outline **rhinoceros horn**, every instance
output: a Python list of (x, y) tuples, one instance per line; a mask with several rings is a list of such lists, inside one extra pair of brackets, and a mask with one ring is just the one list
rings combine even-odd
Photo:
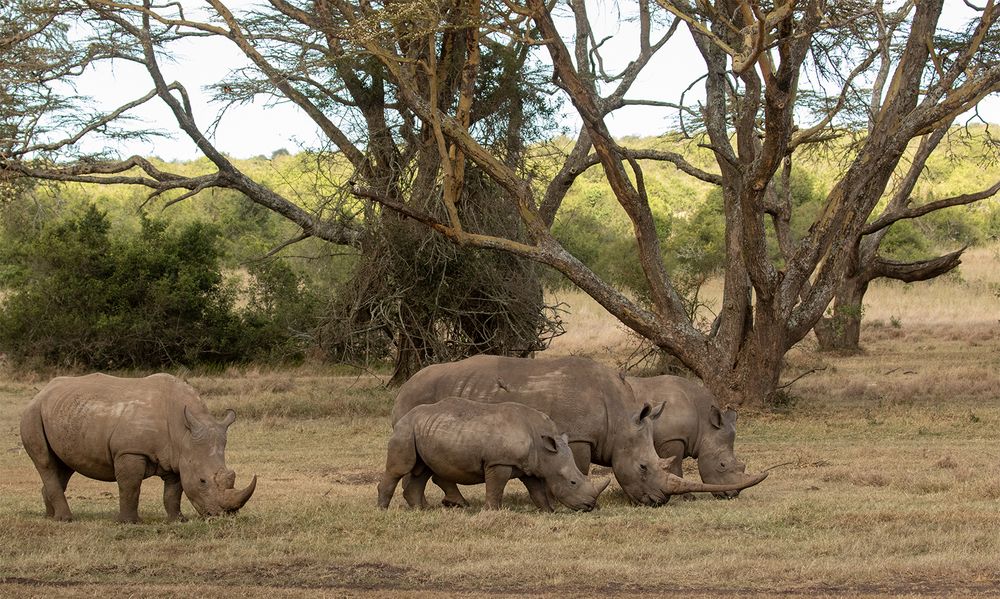
[(228, 512), (235, 512), (242, 508), (254, 493), (257, 481), (255, 474), (252, 481), (245, 489), (238, 491), (235, 489), (228, 489), (224, 492), (221, 504), (223, 509)]
[(728, 484), (709, 484), (687, 480), (669, 473), (667, 475), (667, 495), (682, 494), (692, 492), (705, 492), (720, 493), (741, 490), (755, 485), (767, 478), (769, 472), (763, 472), (756, 475), (744, 475), (744, 479), (738, 483)]

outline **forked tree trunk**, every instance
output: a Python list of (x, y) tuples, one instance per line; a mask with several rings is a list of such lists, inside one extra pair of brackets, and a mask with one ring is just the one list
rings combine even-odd
[(844, 279), (837, 288), (832, 305), (831, 314), (820, 319), (812, 329), (818, 338), (820, 351), (859, 351), (861, 324), (863, 316), (863, 300), (871, 281), (877, 278), (887, 278), (908, 282), (926, 281), (948, 273), (960, 264), (964, 247), (956, 251), (936, 258), (910, 262), (900, 262), (884, 259), (875, 254), (878, 248), (877, 243), (862, 252), (868, 257), (863, 264), (855, 264), (851, 270), (852, 274)]
[(822, 317), (814, 328), (821, 351), (859, 351), (861, 323), (863, 314), (863, 300), (868, 287), (868, 281), (858, 278), (848, 278), (843, 281), (838, 288), (832, 306), (830, 315)]
[(759, 310), (752, 328), (746, 332), (735, 363), (731, 364), (720, 364), (709, 372), (697, 373), (704, 383), (717, 397), (721, 405), (761, 408), (770, 408), (778, 403), (777, 393), (783, 365), (783, 357), (787, 350), (785, 339), (781, 336), (780, 329), (767, 321), (771, 317), (763, 316)]

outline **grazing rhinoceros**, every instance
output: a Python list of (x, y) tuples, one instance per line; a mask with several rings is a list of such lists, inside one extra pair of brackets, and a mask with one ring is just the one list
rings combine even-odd
[(74, 471), (93, 479), (119, 483), (120, 522), (138, 522), (138, 501), (141, 482), (145, 477), (158, 476), (164, 480), (164, 504), (169, 521), (182, 519), (180, 501), (182, 490), (200, 514), (207, 516), (238, 511), (255, 491), (256, 476), (243, 491), (234, 489), (235, 473), (226, 468), (224, 457), (227, 430), (236, 418), (231, 409), (220, 422), (211, 416), (196, 391), (186, 383), (168, 374), (157, 374), (140, 379), (119, 378), (101, 374), (78, 377), (59, 377), (52, 380), (33, 399), (21, 419), (21, 435), (24, 446), (43, 480), (43, 494), (47, 515), (57, 520), (71, 520), (71, 514), (64, 494), (68, 482)]
[[(391, 420), (394, 424), (415, 406), (436, 402), (445, 397), (454, 396), (489, 403), (512, 401), (530, 406), (549, 416), (560, 430), (565, 431), (578, 466), (584, 474), (592, 463), (611, 467), (624, 492), (635, 501), (647, 505), (663, 504), (670, 495), (701, 491), (720, 492), (741, 489), (759, 483), (766, 475), (727, 485), (709, 485), (685, 480), (668, 471), (671, 465), (657, 456), (652, 441), (652, 423), (662, 413), (663, 405), (654, 410), (647, 403), (635, 409), (631, 389), (617, 372), (591, 360), (573, 357), (554, 359), (528, 359), (491, 356), (477, 356), (457, 362), (433, 365), (421, 370), (401, 387), (396, 398)], [(444, 505), (466, 505), (456, 485), (434, 479), (446, 492)]]
[[(746, 479), (745, 464), (736, 458), (734, 451), (737, 413), (730, 409), (720, 410), (712, 393), (697, 381), (674, 376), (665, 375), (645, 378), (628, 377), (627, 381), (634, 391), (633, 405), (637, 406), (642, 402), (665, 403), (665, 415), (653, 424), (653, 439), (658, 455), (663, 458), (674, 458), (670, 470), (678, 476), (682, 475), (681, 461), (686, 457), (696, 458), (702, 482), (725, 485), (736, 484)], [(740, 494), (738, 490), (715, 493), (719, 498), (732, 498)]]
[(424, 488), (432, 473), (437, 480), (460, 484), (486, 483), (485, 509), (500, 509), (505, 485), (511, 477), (523, 480), (533, 502), (542, 510), (552, 511), (549, 495), (573, 510), (591, 511), (595, 506), (597, 498), (611, 480), (595, 485), (577, 467), (566, 436), (560, 435), (554, 422), (544, 414), (525, 405), (510, 402), (487, 404), (456, 398), (445, 398), (436, 403), (415, 407), (396, 422), (388, 446), (385, 472), (378, 488), (380, 508), (387, 508), (399, 480), (409, 474), (409, 479), (404, 487), (404, 498), (411, 507), (426, 507)]

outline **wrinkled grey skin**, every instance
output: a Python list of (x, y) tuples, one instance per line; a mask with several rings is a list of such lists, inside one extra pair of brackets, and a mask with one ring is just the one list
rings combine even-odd
[(560, 435), (551, 419), (534, 409), (515, 403), (484, 404), (457, 398), (446, 398), (436, 403), (416, 407), (396, 422), (388, 447), (385, 472), (378, 488), (378, 507), (387, 508), (399, 480), (409, 474), (404, 487), (404, 498), (411, 507), (427, 508), (424, 489), (429, 477), (455, 484), (471, 484), (486, 483), (485, 509), (500, 509), (505, 485), (510, 478), (520, 478), (524, 483), (534, 504), (544, 511), (552, 511), (550, 497), (575, 510), (590, 511), (596, 506), (597, 498), (611, 480), (594, 485), (577, 467), (565, 435)]
[(229, 409), (221, 422), (213, 418), (194, 389), (182, 381), (168, 374), (157, 374), (141, 379), (119, 378), (97, 373), (80, 377), (58, 377), (46, 385), (32, 400), (21, 419), (21, 439), (43, 482), (42, 492), (47, 515), (57, 520), (69, 521), (72, 516), (65, 497), (65, 489), (74, 471), (93, 479), (118, 482), (120, 509), (118, 520), (122, 522), (138, 522), (138, 501), (142, 479), (157, 475), (164, 480), (163, 500), (169, 521), (184, 520), (180, 506), (182, 490), (201, 515), (209, 516), (238, 511), (246, 502), (256, 487), (256, 475), (249, 486), (241, 491), (234, 488), (236, 473), (226, 468), (224, 457), (227, 429), (235, 419), (235, 412)]
[[(704, 482), (723, 485), (736, 484), (746, 479), (746, 464), (736, 458), (734, 451), (737, 413), (730, 409), (722, 410), (718, 407), (714, 395), (698, 381), (674, 376), (666, 375), (646, 378), (628, 377), (627, 381), (634, 391), (633, 406), (643, 403), (664, 403), (666, 416), (657, 420), (653, 428), (654, 444), (659, 457), (672, 459), (671, 472), (682, 477), (682, 458), (689, 457), (697, 459), (700, 476)], [(715, 493), (718, 498), (735, 498), (739, 490)]]
[[(668, 471), (671, 465), (657, 456), (653, 443), (653, 423), (662, 413), (663, 405), (652, 408), (648, 403), (636, 408), (631, 389), (616, 371), (588, 359), (571, 357), (555, 359), (527, 359), (492, 356), (476, 356), (453, 363), (433, 365), (421, 370), (401, 387), (396, 398), (391, 420), (394, 424), (415, 406), (435, 402), (442, 398), (455, 396), (486, 403), (511, 401), (527, 405), (549, 416), (559, 429), (566, 432), (578, 467), (586, 474), (591, 463), (611, 467), (624, 492), (637, 503), (654, 506), (664, 503), (670, 495), (698, 491), (721, 492), (749, 486), (759, 481), (748, 480), (736, 485), (722, 487), (687, 481)], [(445, 489), (445, 505), (466, 505), (456, 485), (435, 479), (435, 483)]]

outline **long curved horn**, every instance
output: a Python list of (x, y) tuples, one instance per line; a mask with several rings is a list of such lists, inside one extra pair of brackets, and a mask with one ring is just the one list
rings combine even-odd
[(681, 494), (692, 492), (709, 492), (718, 493), (741, 490), (755, 485), (767, 478), (769, 472), (763, 472), (753, 476), (747, 475), (744, 480), (738, 483), (728, 484), (709, 484), (698, 482), (690, 481), (669, 473), (667, 473), (667, 488), (666, 492), (668, 495)]
[(241, 491), (230, 489), (225, 492), (222, 503), (223, 509), (228, 512), (235, 512), (242, 508), (254, 493), (257, 481), (257, 477), (255, 474), (252, 481), (246, 488)]

